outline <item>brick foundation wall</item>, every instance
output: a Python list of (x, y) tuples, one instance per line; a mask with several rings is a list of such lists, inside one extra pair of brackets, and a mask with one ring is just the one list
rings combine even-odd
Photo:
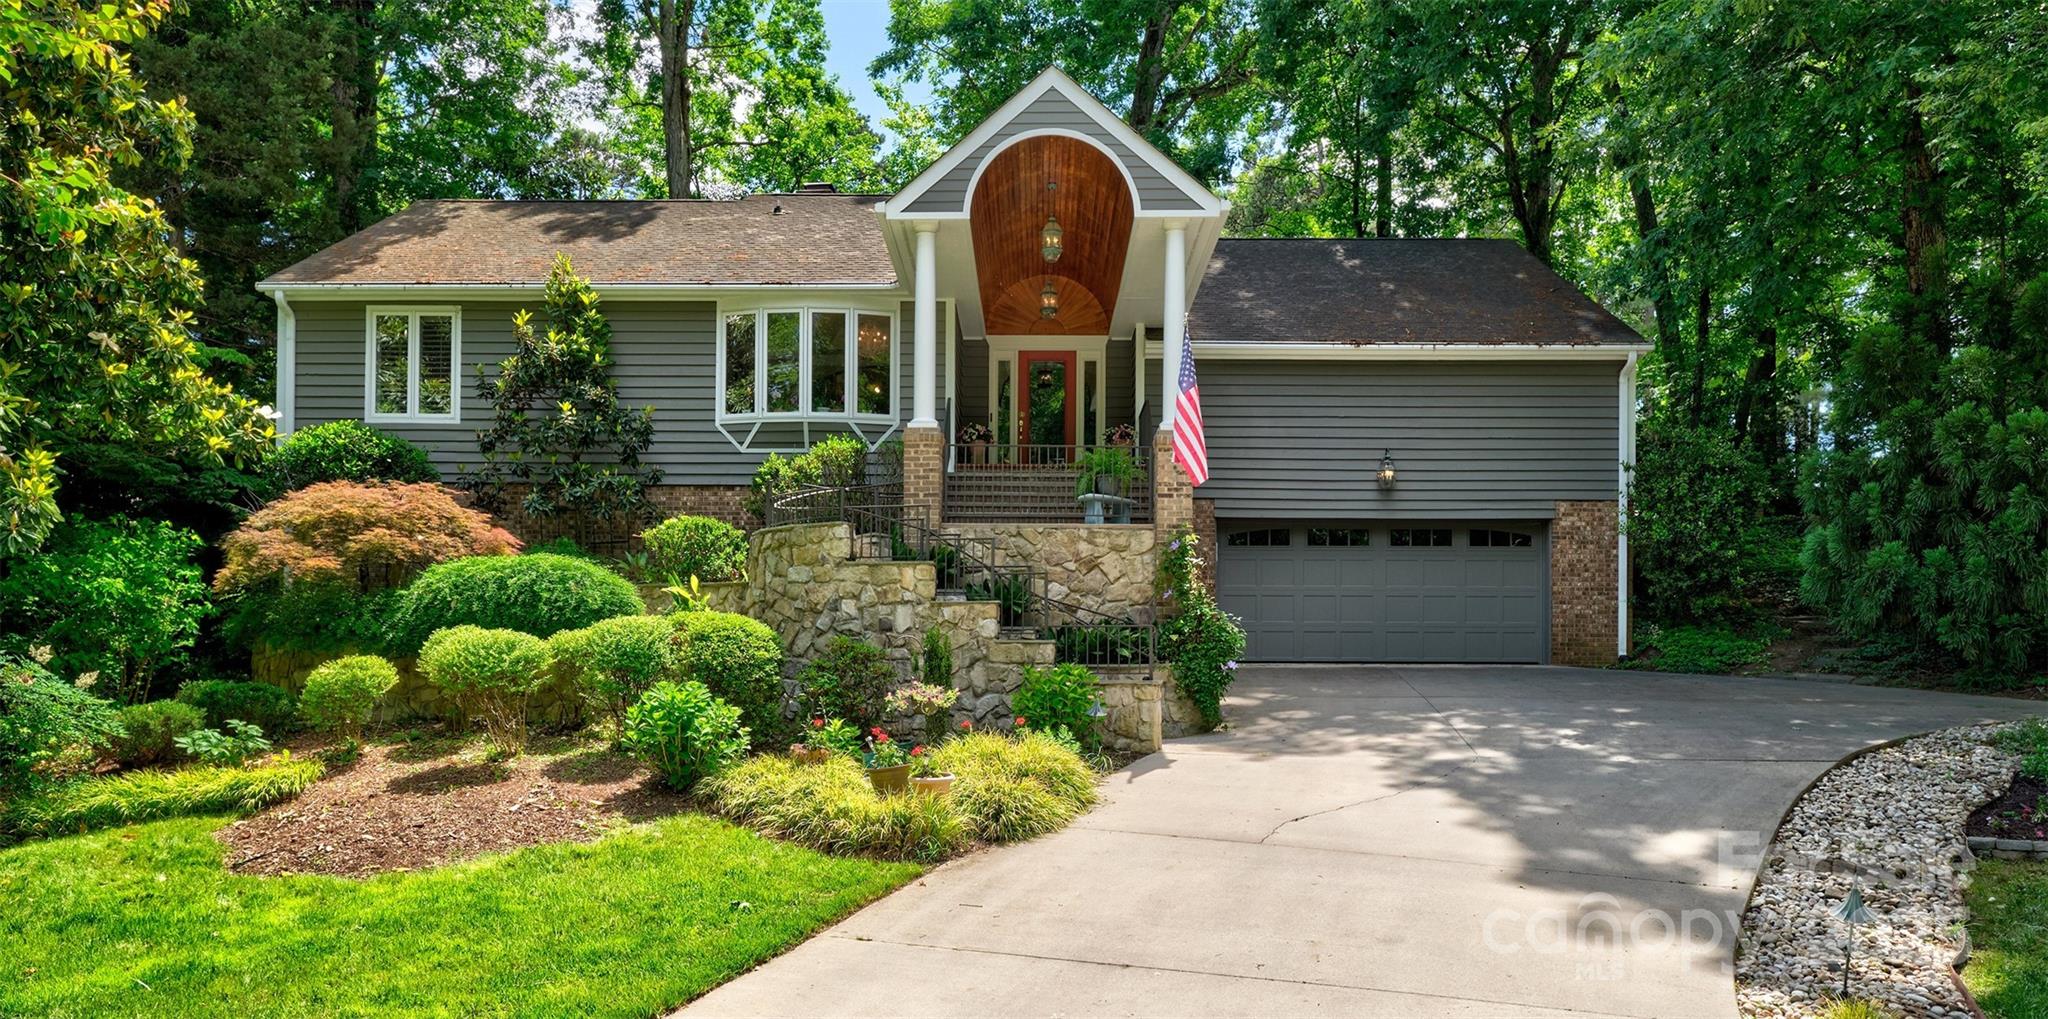
[(1551, 582), (1551, 662), (1556, 665), (1601, 666), (1613, 664), (1617, 656), (1617, 504), (1612, 501), (1559, 501), (1550, 534)]
[(1185, 472), (1173, 459), (1171, 433), (1161, 431), (1154, 434), (1151, 448), (1154, 484), (1154, 531), (1163, 538), (1171, 535), (1181, 524), (1194, 522), (1193, 489)]
[(1201, 578), (1213, 596), (1216, 583), (1216, 564), (1219, 554), (1218, 546), (1219, 540), (1215, 511), (1215, 502), (1211, 499), (1195, 498), (1193, 502), (1193, 524), (1200, 543), (1201, 554), (1204, 564), (1200, 571)]
[(508, 508), (496, 515), (499, 523), (530, 546), (566, 536), (595, 551), (612, 554), (634, 545), (638, 533), (656, 521), (678, 515), (698, 515), (716, 518), (751, 531), (761, 523), (744, 509), (744, 501), (749, 492), (748, 486), (656, 485), (647, 493), (656, 510), (652, 518), (644, 521), (583, 522), (572, 514), (537, 519), (528, 517), (518, 506), (523, 496), (522, 486), (509, 486), (507, 494)]

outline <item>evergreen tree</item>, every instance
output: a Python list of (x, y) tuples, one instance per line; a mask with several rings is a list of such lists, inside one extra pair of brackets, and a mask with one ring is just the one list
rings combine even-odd
[(639, 463), (652, 438), (652, 407), (637, 411), (620, 406), (608, 353), (611, 331), (588, 280), (576, 276), (566, 256), (557, 257), (542, 299), (547, 328), (536, 330), (531, 313), (523, 309), (514, 316), (515, 354), (498, 364), (495, 376), (479, 365), (479, 394), (495, 407), (491, 429), (478, 433), (478, 446), (486, 462), (466, 483), (484, 509), (499, 513), (510, 506), (518, 485), (518, 506), (531, 518), (567, 518), (586, 541), (604, 527), (612, 530), (641, 521), (651, 508), (646, 491), (661, 480), (660, 470)]

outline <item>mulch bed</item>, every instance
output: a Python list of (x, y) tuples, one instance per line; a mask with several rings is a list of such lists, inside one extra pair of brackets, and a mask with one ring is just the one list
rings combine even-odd
[(688, 799), (662, 789), (640, 764), (597, 745), (552, 745), (540, 740), (528, 754), (507, 762), (484, 762), (478, 745), (443, 739), (366, 745), (358, 759), (337, 768), (296, 799), (219, 829), (217, 836), (228, 848), (228, 868), (240, 873), (267, 875), (306, 873), (352, 876), (431, 867), (475, 856), (544, 843), (593, 840), (624, 823), (651, 819), (687, 810)]
[(1969, 816), (1965, 832), (1971, 836), (2034, 841), (2048, 840), (2048, 816), (2044, 816), (2043, 808), (2048, 806), (2048, 782), (2016, 772), (2009, 789), (2003, 795), (1980, 807)]

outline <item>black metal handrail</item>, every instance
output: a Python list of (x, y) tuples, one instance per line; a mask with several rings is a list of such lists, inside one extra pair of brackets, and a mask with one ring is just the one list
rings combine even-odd
[[(943, 480), (947, 520), (983, 522), (1083, 522), (1088, 512), (1080, 499), (1078, 458), (1093, 447), (1069, 445), (1031, 445), (964, 443), (950, 442), (945, 462), (951, 465)], [(1131, 457), (1136, 471), (1118, 490), (1105, 493), (1128, 499), (1129, 521), (1142, 524), (1153, 519), (1153, 475), (1149, 449), (1121, 446)]]

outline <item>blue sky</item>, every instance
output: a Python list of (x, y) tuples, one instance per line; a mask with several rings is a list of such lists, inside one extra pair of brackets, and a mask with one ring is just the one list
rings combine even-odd
[[(887, 45), (888, 0), (821, 0), (829, 44), (827, 69), (838, 77), (841, 86), (849, 92), (856, 106), (878, 130), (887, 111), (872, 87), (867, 66)], [(907, 95), (914, 102), (924, 102), (930, 99), (930, 90), (924, 83), (908, 82)]]

